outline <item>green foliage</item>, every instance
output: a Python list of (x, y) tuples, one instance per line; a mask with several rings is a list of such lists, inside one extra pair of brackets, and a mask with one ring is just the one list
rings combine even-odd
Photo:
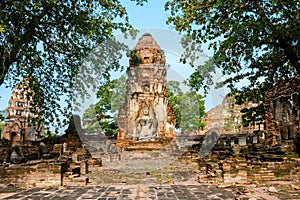
[(56, 133), (46, 129), (44, 135), (45, 133), (45, 138), (50, 139), (55, 137), (56, 135)]
[(172, 106), (174, 113), (176, 117), (176, 123), (175, 128), (180, 128), (181, 120), (181, 111), (180, 107), (179, 100), (178, 96), (175, 96), (173, 92), (172, 92), (168, 87), (166, 92), (168, 97), (168, 104)]
[(91, 134), (100, 133), (102, 132), (102, 129), (98, 120), (98, 119), (101, 120), (100, 116), (99, 118), (99, 113), (96, 113), (96, 106), (97, 105), (93, 104), (89, 106), (84, 112), (82, 119), (84, 130), (85, 130), (87, 134)]
[[(233, 93), (240, 94), (237, 101), (241, 103), (249, 100), (259, 102), (259, 107), (245, 118), (249, 119), (264, 113), (263, 105), (265, 92), (273, 86), (276, 81), (284, 79), (300, 73), (300, 2), (296, 0), (278, 1), (279, 0), (257, 1), (213, 1), (209, 0), (197, 1), (191, 1), (171, 0), (166, 3), (166, 10), (169, 10), (171, 15), (167, 22), (174, 25), (177, 31), (184, 33), (188, 39), (188, 44), (194, 43), (200, 45), (208, 42), (210, 48), (214, 49), (214, 54), (210, 61), (201, 66), (192, 66), (196, 69), (190, 78), (190, 85), (196, 89), (205, 88), (208, 84), (204, 81), (210, 79), (209, 73), (214, 71), (218, 67), (226, 78), (223, 82), (219, 83), (219, 87), (227, 85)], [(186, 52), (193, 51), (194, 45), (186, 45), (185, 46)], [(247, 80), (247, 84), (240, 89), (237, 83)], [(185, 55), (189, 58), (189, 53)]]
[(125, 76), (121, 76), (121, 77), (108, 82), (100, 86), (97, 93), (98, 101), (96, 104), (92, 104), (83, 114), (83, 125), (87, 133), (103, 133), (108, 136), (116, 136), (118, 127), (117, 122), (117, 114), (120, 107), (125, 100), (125, 96), (126, 88), (125, 86), (126, 78)]
[(183, 95), (183, 93), (180, 87), (179, 88), (180, 84), (178, 81), (168, 81), (168, 87), (166, 91), (168, 98), (168, 104), (172, 106), (174, 113), (176, 117), (176, 123), (175, 127), (178, 128), (180, 128), (181, 122), (181, 111), (180, 107), (179, 96)]
[(170, 92), (175, 95), (178, 96), (184, 95), (183, 94), (183, 92), (181, 88), (180, 87), (180, 82), (171, 80), (169, 81), (168, 82), (168, 92)]
[(244, 127), (248, 126), (259, 118), (261, 119), (259, 120), (264, 120), (265, 118), (265, 111), (264, 106), (263, 104), (259, 104), (258, 107), (246, 108), (244, 108), (240, 111), (245, 114), (242, 115), (241, 123)]
[(103, 129), (106, 136), (112, 136), (116, 137), (118, 132), (118, 126), (117, 122), (113, 119), (113, 120), (106, 119), (105, 121), (101, 122), (100, 121), (100, 125)]
[(197, 91), (198, 91), (202, 88), (204, 89), (204, 93), (207, 94), (210, 87), (214, 84), (213, 77), (212, 73), (215, 73), (215, 69), (216, 67), (213, 59), (211, 58), (210, 58), (206, 61), (205, 61), (203, 65), (197, 66), (195, 71), (191, 74), (187, 81), (187, 84), (193, 88)]
[(133, 50), (132, 52), (131, 50), (129, 57), (132, 59), (130, 61), (132, 65), (138, 66), (140, 63), (141, 65), (142, 59), (138, 53), (137, 54), (135, 50)]
[(169, 81), (168, 84), (167, 94), (168, 96), (168, 103), (173, 107), (174, 113), (176, 117), (176, 128), (181, 128), (182, 132), (198, 130), (199, 129), (204, 129), (205, 125), (202, 119), (205, 115), (205, 109), (203, 97), (199, 94), (193, 91), (183, 92), (180, 87), (180, 83), (177, 81)]
[(185, 94), (181, 96), (179, 98), (181, 109), (181, 125), (180, 127), (183, 132), (188, 131), (192, 131), (201, 129), (202, 130), (204, 129), (205, 125), (202, 119), (205, 115), (205, 109), (203, 97), (199, 94), (193, 91), (192, 91), (184, 93)]
[(98, 113), (106, 113), (110, 111), (116, 120), (117, 115), (116, 115), (121, 105), (125, 100), (126, 87), (125, 85), (126, 81), (126, 77), (125, 76), (121, 76), (120, 78), (112, 80), (100, 86), (97, 92), (97, 97), (99, 100), (96, 105), (97, 105), (97, 109), (99, 109)]
[[(109, 80), (109, 71), (120, 69), (120, 66), (117, 60), (121, 57), (119, 51), (124, 49), (123, 45), (112, 39), (108, 46), (105, 42), (112, 37), (113, 31), (118, 30), (124, 32), (128, 30), (133, 30), (129, 22), (128, 16), (125, 9), (118, 0), (108, 0), (104, 1), (90, 0), (52, 0), (48, 1), (44, 0), (39, 1), (35, 0), (31, 1), (17, 0), (3, 0), (0, 5), (1, 10), (0, 15), (0, 35), (1, 39), (0, 44), (0, 86), (4, 83), (12, 87), (23, 80), (24, 77), (32, 77), (39, 83), (43, 93), (43, 117), (52, 122), (56, 119), (59, 125), (58, 114), (62, 114), (70, 118), (73, 97), (85, 95), (87, 86), (97, 88), (97, 80)], [(99, 67), (93, 71), (98, 74), (96, 82), (91, 69), (96, 66)], [(94, 56), (88, 56), (94, 48), (100, 46), (100, 49), (93, 52)], [(87, 64), (82, 64), (84, 59), (88, 59), (87, 63), (95, 63), (95, 66)], [(147, 0), (136, 0), (137, 4), (141, 5)], [(101, 55), (101, 62), (97, 63), (99, 59), (95, 58), (94, 55)], [(61, 96), (66, 96), (66, 100), (61, 100)]]
[(3, 121), (0, 121), (0, 139), (2, 135), (2, 131), (4, 130), (5, 125)]

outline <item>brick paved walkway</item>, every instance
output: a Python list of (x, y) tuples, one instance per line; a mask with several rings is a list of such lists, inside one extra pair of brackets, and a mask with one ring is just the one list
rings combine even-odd
[(251, 200), (279, 200), (281, 199), (298, 200), (300, 196), (300, 191), (284, 190), (280, 190), (276, 193), (271, 193), (267, 191), (267, 188), (260, 187), (256, 188), (251, 188), (246, 194), (240, 194), (240, 189), (244, 187), (236, 187), (220, 188), (215, 185), (136, 185), (123, 185), (120, 184), (116, 185), (106, 185), (78, 187), (41, 188), (36, 188), (14, 192), (12, 191), (0, 191), (0, 199), (20, 200), (18, 199), (35, 200), (51, 199), (76, 200), (86, 199), (93, 200), (168, 200), (215, 200), (220, 199), (224, 200), (228, 199)]
[(15, 194), (7, 193), (8, 197), (4, 197), (3, 199), (29, 199), (35, 200), (48, 199), (69, 199), (73, 200), (78, 199), (87, 199), (110, 200), (139, 200), (145, 199), (170, 200), (174, 200), (178, 199), (181, 200), (188, 199), (186, 200), (209, 199), (233, 199), (234, 195), (232, 191), (218, 188), (215, 186), (193, 185), (174, 185), (154, 186), (132, 185), (118, 185), (114, 186), (97, 186), (75, 187), (47, 188), (36, 188), (23, 191), (19, 192)]

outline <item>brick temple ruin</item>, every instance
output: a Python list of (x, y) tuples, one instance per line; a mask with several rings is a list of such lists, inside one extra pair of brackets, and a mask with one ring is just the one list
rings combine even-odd
[[(13, 183), (18, 187), (25, 187), (82, 186), (89, 184), (89, 174), (92, 168), (98, 168), (102, 166), (102, 160), (119, 164), (120, 160), (128, 158), (133, 160), (140, 159), (142, 164), (146, 158), (159, 160), (164, 157), (160, 154), (172, 155), (165, 151), (174, 150), (171, 154), (178, 159), (174, 162), (193, 162), (198, 164), (199, 168), (197, 174), (199, 183), (216, 183), (221, 184), (252, 183), (270, 181), (284, 181), (299, 180), (300, 174), (300, 99), (299, 95), (300, 87), (300, 76), (295, 76), (289, 79), (278, 82), (266, 95), (265, 107), (266, 111), (266, 120), (257, 120), (245, 128), (240, 124), (242, 108), (256, 106), (251, 102), (245, 105), (237, 105), (233, 96), (227, 95), (221, 104), (207, 112), (205, 120), (206, 126), (205, 131), (197, 131), (198, 135), (175, 134), (175, 118), (172, 108), (168, 105), (165, 57), (159, 46), (150, 34), (143, 34), (130, 56), (130, 65), (127, 70), (128, 78), (126, 82), (126, 101), (121, 107), (119, 114), (119, 127), (117, 140), (109, 139), (103, 135), (86, 135), (81, 126), (80, 116), (73, 116), (65, 134), (54, 137), (50, 139), (44, 138), (44, 130), (42, 126), (33, 128), (25, 122), (29, 112), (30, 98), (23, 98), (27, 91), (17, 86), (9, 102), (4, 131), (0, 143), (0, 177), (3, 184), (9, 184)], [(183, 151), (176, 151), (184, 145)], [(161, 150), (156, 152), (151, 150)]]
[(33, 119), (40, 119), (38, 112), (34, 113), (31, 111), (33, 106), (33, 95), (34, 95), (28, 86), (30, 80), (26, 79), (22, 84), (16, 86), (14, 91), (13, 91), (8, 104), (5, 121), (5, 125), (4, 129), (2, 133), (2, 139), (10, 141), (10, 147), (13, 147), (15, 145), (19, 145), (24, 143), (27, 141), (41, 141), (44, 137), (44, 127), (42, 123), (37, 122), (36, 124), (30, 123)]
[(166, 93), (167, 83), (166, 77), (167, 73), (165, 62), (165, 57), (160, 47), (150, 34), (146, 32), (139, 40), (131, 54), (129, 59), (130, 65), (127, 70), (128, 78), (126, 82), (126, 99), (119, 111), (118, 124), (119, 128), (118, 133), (117, 145), (122, 148), (129, 149), (159, 149), (165, 143), (174, 137), (175, 131), (175, 116), (172, 109), (168, 104), (168, 98)]
[(21, 84), (16, 86), (10, 98), (5, 120), (5, 127), (2, 133), (2, 137), (0, 140), (0, 176), (2, 184), (12, 184), (17, 187), (27, 188), (36, 187), (49, 187), (65, 185), (72, 185), (77, 186), (82, 185), (86, 185), (89, 177), (85, 176), (89, 171), (89, 167), (97, 166), (101, 166), (101, 159), (93, 158), (88, 150), (84, 145), (80, 136), (85, 133), (82, 128), (79, 116), (73, 116), (67, 129), (65, 134), (49, 138), (44, 138), (44, 127), (42, 123), (37, 125), (31, 121), (42, 117), (39, 115), (40, 107), (35, 107), (38, 112), (32, 112), (33, 100), (35, 94), (27, 87), (28, 77)]
[(24, 188), (41, 187), (76, 186), (83, 186), (88, 184), (89, 179), (87, 175), (90, 172), (91, 168), (102, 166), (101, 158), (94, 158), (86, 147), (83, 142), (88, 143), (89, 138), (80, 137), (83, 132), (79, 116), (74, 115), (72, 118), (65, 134), (53, 137), (49, 139), (45, 138), (39, 141), (32, 141), (26, 140), (21, 144), (16, 144), (11, 149), (8, 145), (7, 140), (0, 140), (0, 177), (3, 184), (12, 184), (16, 187)]
[(258, 120), (254, 121), (247, 126), (244, 127), (241, 123), (243, 113), (240, 111), (244, 108), (249, 108), (257, 106), (258, 104), (252, 102), (248, 102), (241, 105), (237, 104), (234, 95), (227, 94), (224, 98), (221, 104), (209, 110), (203, 120), (205, 124), (204, 130), (200, 130), (199, 133), (201, 136), (211, 129), (216, 128), (220, 128), (223, 135), (224, 134), (244, 134), (242, 135), (250, 134), (258, 130), (265, 130), (265, 125), (263, 120)]
[[(240, 110), (244, 107), (256, 105), (251, 103), (243, 106), (235, 105), (234, 100), (231, 96), (226, 96), (222, 104), (208, 112), (205, 120), (207, 124), (205, 135), (199, 135), (194, 139), (198, 142), (190, 147), (188, 152), (185, 156), (191, 156), (194, 161), (198, 162), (200, 172), (198, 176), (198, 182), (226, 183), (230, 184), (241, 183), (249, 183), (271, 181), (291, 181), (298, 180), (300, 176), (300, 125), (299, 127), (300, 99), (299, 95), (300, 87), (300, 76), (298, 75), (289, 79), (278, 82), (266, 94), (265, 108), (266, 110), (266, 120), (253, 122), (249, 127), (242, 127), (238, 122), (241, 115)], [(226, 122), (230, 116), (231, 126), (226, 126)], [(223, 127), (219, 129), (220, 121), (224, 121)]]

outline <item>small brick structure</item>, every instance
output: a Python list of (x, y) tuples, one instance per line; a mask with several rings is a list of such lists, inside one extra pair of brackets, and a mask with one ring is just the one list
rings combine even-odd
[(88, 176), (90, 166), (95, 167), (101, 167), (101, 161), (93, 159), (87, 150), (83, 147), (71, 152), (67, 151), (62, 153), (62, 155), (57, 158), (49, 159), (33, 160), (25, 162), (27, 163), (18, 164), (2, 163), (0, 166), (0, 175), (1, 183), (6, 184), (12, 184), (17, 187), (25, 188), (38, 187), (45, 187), (68, 186), (82, 186), (88, 184)]
[(82, 186), (88, 184), (88, 174), (90, 171), (89, 167), (99, 167), (102, 165), (100, 157), (99, 159), (93, 158), (82, 142), (80, 137), (84, 134), (83, 130), (81, 129), (80, 118), (74, 115), (65, 135), (60, 136), (50, 139), (45, 139), (41, 141), (26, 141), (18, 145), (18, 158), (23, 160), (14, 165), (11, 158), (15, 147), (12, 150), (8, 140), (0, 140), (0, 178), (2, 184), (11, 185), (22, 188), (41, 187), (72, 186)]

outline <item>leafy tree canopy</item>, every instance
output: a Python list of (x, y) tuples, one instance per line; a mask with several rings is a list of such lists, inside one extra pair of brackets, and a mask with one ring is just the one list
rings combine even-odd
[(96, 113), (96, 106), (95, 104), (91, 104), (84, 112), (82, 117), (83, 127), (86, 132), (86, 133), (90, 134), (101, 133), (102, 131), (102, 127), (101, 127), (99, 122), (97, 122), (102, 120), (100, 118), (98, 121), (99, 116), (100, 115)]
[[(57, 119), (58, 112), (70, 116), (71, 100), (76, 78), (80, 69), (79, 80), (85, 84), (79, 84), (79, 86), (86, 86), (86, 84), (96, 84), (91, 79), (96, 78), (88, 75), (91, 68), (84, 66), (81, 68), (83, 61), (94, 47), (98, 47), (106, 40), (111, 37), (114, 30), (126, 31), (133, 29), (128, 21), (128, 16), (125, 9), (121, 4), (119, 0), (48, 0), (3, 0), (0, 4), (1, 11), (0, 18), (0, 86), (4, 83), (12, 87), (19, 82), (25, 77), (34, 77), (39, 83), (44, 95), (43, 101), (44, 105), (42, 109), (44, 117), (50, 121)], [(108, 79), (107, 72), (111, 69), (115, 70), (119, 68), (118, 64), (115, 60), (121, 56), (117, 53), (120, 48), (120, 44), (114, 40), (113, 45), (106, 46), (107, 49), (114, 53), (108, 57), (102, 57), (105, 65), (101, 67), (103, 74), (98, 75), (98, 79), (104, 78)], [(66, 106), (61, 107), (61, 100), (62, 95), (66, 96)], [(134, 0), (137, 4), (141, 4), (147, 0)], [(84, 88), (81, 90), (77, 93), (84, 94)], [(90, 62), (98, 60), (90, 58)]]
[(99, 133), (103, 132), (105, 135), (112, 136), (116, 136), (118, 128), (117, 122), (118, 112), (122, 104), (125, 100), (125, 96), (126, 88), (125, 86), (126, 78), (125, 76), (121, 76), (120, 78), (109, 81), (100, 86), (97, 93), (98, 102), (96, 104), (92, 104), (89, 108), (86, 109), (83, 115), (83, 125), (87, 133)]
[[(237, 98), (238, 102), (244, 102), (248, 100), (253, 100), (257, 102), (264, 102), (264, 93), (278, 80), (284, 79), (300, 73), (300, 2), (297, 0), (289, 0), (283, 1), (273, 0), (257, 1), (259, 0), (249, 1), (242, 0), (226, 1), (213, 0), (191, 1), (171, 0), (166, 3), (166, 10), (169, 10), (171, 15), (167, 22), (174, 25), (176, 30), (185, 34), (190, 41), (199, 44), (209, 42), (214, 54), (210, 61), (203, 66), (198, 66), (195, 72), (191, 75), (189, 83), (197, 89), (206, 85), (207, 72), (213, 72), (215, 68), (219, 68), (223, 75), (227, 75), (226, 78), (219, 86), (228, 86), (233, 93), (238, 93)], [(238, 88), (237, 83), (247, 79), (249, 83), (242, 87)], [(186, 46), (187, 52), (194, 49), (190, 46)], [(263, 109), (263, 105), (258, 107)]]
[(106, 113), (109, 111), (114, 118), (116, 119), (120, 107), (125, 100), (126, 87), (125, 85), (126, 81), (126, 77), (125, 76), (121, 76), (120, 78), (112, 80), (100, 86), (97, 92), (97, 97), (99, 100), (96, 104), (97, 113)]
[(202, 120), (205, 115), (205, 109), (203, 97), (199, 94), (193, 91), (183, 92), (180, 87), (180, 83), (177, 81), (168, 81), (168, 87), (167, 91), (168, 99), (168, 103), (173, 107), (174, 113), (176, 117), (176, 128), (180, 128), (182, 132), (199, 130), (204, 128), (205, 124)]

